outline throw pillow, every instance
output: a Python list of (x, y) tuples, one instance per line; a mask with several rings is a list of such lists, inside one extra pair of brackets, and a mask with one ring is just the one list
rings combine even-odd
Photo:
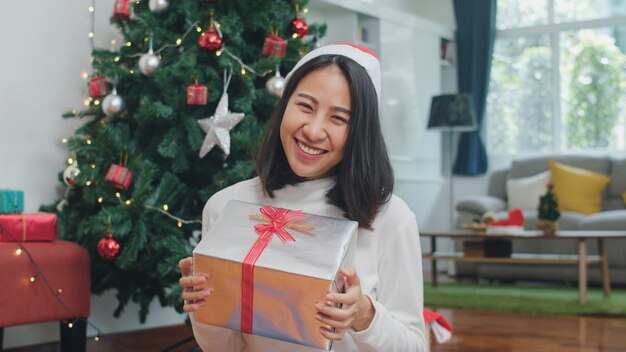
[(551, 179), (554, 186), (554, 191), (557, 197), (561, 211), (573, 211), (589, 215), (599, 212), (601, 209), (602, 193), (611, 180), (608, 176), (599, 173), (567, 165), (551, 160), (548, 163), (551, 173)]
[(508, 209), (511, 210), (517, 208), (524, 210), (537, 210), (540, 196), (544, 194), (547, 190), (547, 185), (550, 181), (550, 171), (546, 171), (539, 174), (524, 178), (510, 179), (506, 181), (506, 189), (508, 200)]

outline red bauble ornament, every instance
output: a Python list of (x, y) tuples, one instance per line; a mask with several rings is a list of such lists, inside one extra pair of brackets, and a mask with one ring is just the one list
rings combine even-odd
[(296, 15), (296, 17), (292, 22), (290, 27), (290, 31), (296, 36), (294, 37), (301, 38), (303, 37), (307, 34), (308, 30), (308, 24), (298, 15)]
[(106, 261), (110, 261), (114, 260), (119, 252), (120, 246), (118, 242), (112, 238), (112, 233), (109, 233), (107, 238), (102, 238), (99, 242), (97, 246), (97, 250), (99, 255), (102, 259)]
[(207, 32), (202, 33), (199, 39), (199, 46), (209, 51), (216, 51), (220, 49), (222, 45), (222, 38), (215, 31), (212, 25)]

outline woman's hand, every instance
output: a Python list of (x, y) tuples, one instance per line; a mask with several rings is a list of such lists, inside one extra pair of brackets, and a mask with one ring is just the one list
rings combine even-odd
[[(348, 329), (351, 328), (358, 332), (367, 329), (373, 320), (375, 310), (372, 303), (368, 297), (362, 293), (359, 278), (354, 268), (349, 269), (341, 269), (340, 273), (344, 276), (346, 288), (346, 292), (342, 294), (336, 293), (329, 293), (325, 298), (329, 301), (325, 304), (320, 302), (314, 305), (318, 312), (316, 318), (327, 327), (320, 328), (321, 334), (328, 339), (333, 340), (341, 340)], [(339, 308), (335, 307), (337, 304), (341, 304)]]
[(179, 266), (182, 276), (179, 281), (180, 286), (183, 288), (182, 298), (184, 301), (183, 311), (187, 312), (193, 312), (198, 310), (201, 306), (205, 304), (205, 298), (211, 295), (211, 289), (196, 289), (195, 286), (206, 282), (206, 275), (198, 275), (192, 276), (193, 272), (193, 257), (188, 257), (179, 261)]

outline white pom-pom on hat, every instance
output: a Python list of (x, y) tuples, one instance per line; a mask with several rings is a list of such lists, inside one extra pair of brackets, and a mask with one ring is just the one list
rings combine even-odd
[(376, 91), (379, 104), (381, 97), (381, 74), (380, 63), (376, 55), (370, 49), (351, 43), (336, 43), (317, 48), (313, 50), (300, 59), (285, 79), (285, 83), (288, 82), (293, 72), (295, 71), (305, 63), (316, 57), (323, 55), (339, 55), (347, 57), (355, 61), (366, 70), (373, 84)]

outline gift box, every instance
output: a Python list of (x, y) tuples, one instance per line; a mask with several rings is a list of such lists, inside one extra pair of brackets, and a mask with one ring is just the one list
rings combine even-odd
[(346, 220), (314, 215), (231, 200), (227, 204), (216, 221), (194, 250), (194, 272), (208, 274), (207, 282), (199, 287), (212, 289), (212, 295), (195, 315), (195, 319), (200, 322), (325, 350), (330, 350), (333, 344), (319, 333), (321, 323), (315, 318), (316, 312), (314, 305), (319, 302), (326, 302), (325, 296), (330, 292), (343, 292), (344, 286), (343, 278), (338, 272), (340, 268), (352, 266), (358, 223)]
[(0, 213), (19, 213), (23, 211), (23, 203), (24, 199), (23, 192), (18, 190), (0, 189)]
[(285, 40), (273, 34), (266, 37), (262, 50), (262, 55), (267, 56), (276, 56), (282, 58), (284, 57), (287, 44)]
[(188, 86), (187, 91), (187, 105), (206, 105), (207, 102), (208, 88), (204, 85), (196, 83)]
[(45, 213), (36, 213), (34, 214), (8, 214), (0, 215), (0, 241), (5, 242), (10, 242), (19, 241), (23, 242), (42, 241), (54, 241), (56, 238), (56, 228), (57, 218), (55, 214)]
[(132, 179), (132, 172), (125, 167), (120, 165), (115, 164), (111, 164), (109, 169), (105, 177), (105, 180), (110, 183), (113, 187), (124, 190), (128, 188)]
[(131, 1), (129, 0), (115, 0), (114, 7), (113, 17), (118, 19), (125, 20), (129, 18), (130, 17), (131, 9)]
[(108, 94), (109, 92), (107, 79), (101, 76), (97, 76), (92, 78), (89, 83), (89, 93), (91, 97), (100, 97)]

